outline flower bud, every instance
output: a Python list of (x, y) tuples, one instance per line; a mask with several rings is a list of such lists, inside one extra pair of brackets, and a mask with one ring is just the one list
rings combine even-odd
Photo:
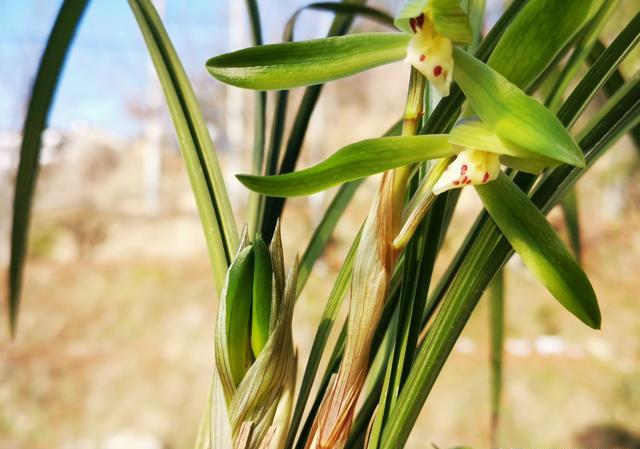
[(245, 236), (242, 244), (227, 273), (220, 303), (215, 334), (215, 368), (212, 400), (211, 449), (280, 449), (283, 445), (289, 425), (295, 380), (296, 361), (291, 332), (291, 323), (295, 298), (298, 267), (297, 257), (285, 282), (283, 254), (278, 226), (272, 245), (269, 249), (258, 235), (252, 245)]

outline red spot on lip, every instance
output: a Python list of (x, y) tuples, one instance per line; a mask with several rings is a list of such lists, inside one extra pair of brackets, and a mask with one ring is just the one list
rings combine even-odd
[(438, 77), (442, 72), (442, 67), (439, 65), (438, 65), (434, 67), (433, 72), (434, 76)]
[(427, 57), (423, 54), (421, 54), (419, 58), (420, 61), (424, 61), (426, 58)]
[(483, 177), (483, 183), (486, 183), (488, 181), (489, 177), (490, 176), (488, 172), (485, 172), (484, 176)]
[(463, 177), (461, 182), (464, 184), (466, 184), (468, 180), (468, 178), (469, 177), (465, 176)]
[(461, 172), (460, 170), (461, 175), (463, 175), (467, 172), (468, 168), (469, 167), (465, 164), (464, 163), (461, 167)]
[(461, 183), (457, 180), (454, 180), (453, 183), (453, 185), (458, 185)]

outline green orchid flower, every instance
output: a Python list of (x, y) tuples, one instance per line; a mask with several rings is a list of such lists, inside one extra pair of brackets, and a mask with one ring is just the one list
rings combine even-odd
[(407, 48), (405, 61), (409, 63), (427, 78), (439, 94), (444, 97), (449, 95), (454, 70), (453, 49), (453, 43), (467, 43), (471, 41), (472, 35), (468, 17), (455, 0), (423, 0), (421, 1), (408, 1), (400, 10), (394, 23), (400, 29), (411, 35)]

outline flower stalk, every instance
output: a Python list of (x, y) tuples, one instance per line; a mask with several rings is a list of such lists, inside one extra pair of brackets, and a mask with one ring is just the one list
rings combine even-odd
[[(393, 248), (393, 240), (400, 228), (407, 181), (412, 171), (408, 165), (383, 174), (380, 186), (365, 222), (356, 254), (353, 270), (346, 344), (343, 359), (337, 374), (332, 377), (327, 393), (319, 410), (307, 441), (306, 449), (341, 449), (346, 443), (354, 416), (356, 404), (365, 381), (369, 367), (371, 343), (387, 297), (387, 292), (398, 252)], [(416, 69), (412, 69), (403, 121), (402, 135), (415, 135), (423, 111), (423, 98), (426, 80)]]

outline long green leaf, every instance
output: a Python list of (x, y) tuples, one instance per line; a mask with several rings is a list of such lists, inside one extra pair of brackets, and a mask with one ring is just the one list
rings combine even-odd
[(563, 0), (560, 8), (556, 0), (531, 0), (527, 4), (509, 27), (495, 49), (488, 61), (489, 65), (519, 87), (524, 90), (537, 78), (562, 50), (594, 12), (595, 8), (603, 0)]
[(33, 199), (39, 170), (39, 159), (41, 147), (41, 135), (46, 126), (49, 111), (57, 87), (67, 54), (79, 23), (89, 0), (65, 0), (60, 9), (53, 27), (47, 41), (46, 47), (39, 64), (22, 132), (23, 139), (21, 144), (19, 164), (16, 179), (12, 220), (8, 299), (10, 332), (13, 336), (16, 330), (19, 310), (23, 271), (27, 252), (28, 233)]
[(582, 255), (580, 224), (578, 206), (577, 193), (575, 189), (571, 189), (561, 201), (560, 205), (562, 209), (570, 244), (576, 258), (580, 263)]
[(605, 50), (591, 67), (587, 73), (566, 100), (565, 105), (571, 105), (571, 108), (563, 108), (558, 113), (558, 117), (566, 126), (568, 122), (564, 116), (577, 117), (582, 113), (596, 93), (599, 88), (606, 84), (607, 80), (616, 73), (619, 65), (631, 52), (640, 41), (640, 11), (630, 21), (611, 44)]
[(178, 138), (202, 222), (217, 286), (221, 290), (227, 268), (231, 261), (238, 245), (238, 234), (221, 172), (209, 134), (194, 93), (175, 51), (156, 11), (149, 0), (128, 0), (145, 40), (150, 55), (161, 83)]
[(581, 35), (579, 40), (574, 50), (551, 89), (551, 91), (545, 103), (552, 111), (557, 111), (561, 103), (563, 94), (570, 83), (575, 77), (582, 64), (586, 59), (599, 36), (603, 27), (607, 22), (613, 12), (619, 5), (619, 0), (606, 0), (600, 7)]
[(409, 37), (398, 33), (367, 33), (352, 35), (253, 47), (214, 57), (208, 60), (206, 65), (210, 74), (222, 82), (239, 87), (261, 90), (272, 90), (287, 89), (301, 86), (318, 84), (344, 77), (375, 67), (400, 60), (404, 57)]
[[(603, 88), (607, 95), (610, 97), (626, 82), (619, 70), (615, 70), (604, 85)], [(596, 40), (587, 58), (589, 65), (593, 65), (598, 58), (603, 54), (606, 48), (600, 40)], [(636, 127), (629, 133), (634, 143), (637, 151), (640, 152), (640, 127)]]
[[(264, 162), (266, 127), (266, 119), (267, 97), (266, 92), (256, 92), (255, 97), (254, 132), (254, 143), (252, 155), (252, 173), (257, 175), (262, 174), (262, 169)], [(247, 207), (247, 222), (250, 236), (254, 236), (259, 227), (260, 211), (264, 199), (258, 194), (253, 191), (250, 195)], [(263, 45), (262, 29), (259, 8), (256, 0), (246, 0), (246, 4), (251, 25), (253, 45)]]
[(497, 435), (501, 408), (501, 404), (503, 369), (503, 352), (505, 327), (504, 312), (505, 303), (504, 280), (505, 274), (503, 269), (496, 276), (489, 287), (489, 316), (490, 338), (490, 406), (491, 410), (490, 429), (490, 439), (491, 447), (497, 447)]
[(328, 11), (338, 14), (346, 14), (355, 15), (370, 19), (385, 25), (392, 27), (394, 19), (384, 11), (358, 4), (348, 3), (322, 2), (315, 2), (300, 7), (290, 18), (286, 23), (283, 42), (288, 42), (293, 40), (293, 32), (299, 16), (302, 12), (307, 10)]
[(506, 78), (459, 48), (454, 48), (454, 58), (456, 66), (453, 77), (465, 94), (471, 105), (480, 118), (502, 138), (541, 156), (579, 166), (584, 166), (584, 159), (579, 148), (567, 131), (551, 112), (535, 100), (528, 96)]
[(446, 135), (427, 135), (423, 136), (388, 137), (363, 140), (347, 146), (341, 149), (321, 163), (307, 169), (292, 173), (274, 176), (261, 177), (246, 175), (237, 175), (238, 179), (249, 189), (273, 196), (281, 196), (285, 197), (306, 195), (320, 191), (341, 183), (351, 181), (398, 167), (421, 161), (449, 156), (455, 153), (449, 144)]

